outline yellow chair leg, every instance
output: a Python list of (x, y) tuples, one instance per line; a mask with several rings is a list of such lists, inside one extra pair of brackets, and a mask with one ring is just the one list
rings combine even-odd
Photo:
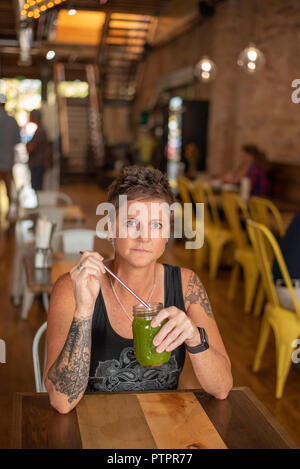
[(278, 353), (277, 370), (276, 391), (275, 395), (278, 399), (282, 397), (285, 384), (291, 365), (292, 348), (287, 345), (280, 345)]
[[(196, 268), (200, 268), (199, 269), (203, 268), (206, 259), (207, 253), (207, 242), (204, 242), (204, 243), (202, 247), (203, 248), (197, 249), (195, 256), (195, 258)], [(193, 252), (191, 249), (191, 253), (193, 254)]]
[(228, 299), (232, 301), (235, 296), (236, 288), (238, 279), (240, 272), (240, 266), (236, 261), (234, 264), (231, 272), (230, 283), (228, 294)]
[(244, 267), (245, 277), (245, 304), (244, 308), (246, 313), (250, 313), (257, 285), (258, 277), (258, 272), (257, 270), (252, 268), (252, 266), (246, 266), (248, 267)]
[(212, 280), (216, 277), (220, 262), (222, 254), (224, 244), (217, 244), (212, 248), (210, 250), (209, 271), (209, 276)]
[(268, 341), (270, 330), (270, 325), (268, 321), (264, 318), (262, 320), (261, 326), (260, 335), (256, 352), (252, 368), (254, 372), (256, 372), (260, 369), (261, 361), (264, 352)]
[(259, 317), (261, 313), (265, 296), (263, 286), (261, 283), (258, 288), (258, 292), (256, 298), (253, 314), (254, 317)]

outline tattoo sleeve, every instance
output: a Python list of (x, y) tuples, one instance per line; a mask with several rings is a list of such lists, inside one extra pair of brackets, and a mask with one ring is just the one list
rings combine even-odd
[(213, 315), (210, 303), (204, 287), (200, 281), (197, 275), (193, 272), (192, 272), (188, 283), (186, 291), (184, 300), (188, 308), (191, 304), (199, 304), (203, 309), (208, 317), (214, 319), (214, 315)]
[(68, 397), (68, 402), (71, 403), (79, 397), (79, 395), (85, 391), (88, 382), (90, 363), (91, 341), (91, 328), (92, 318), (79, 320), (75, 319), (73, 320), (64, 346), (59, 356), (49, 370), (48, 374), (48, 378), (53, 384), (56, 390), (64, 394)]

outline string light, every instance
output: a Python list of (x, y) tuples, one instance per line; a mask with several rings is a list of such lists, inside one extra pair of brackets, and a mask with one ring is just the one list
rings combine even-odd
[(26, 0), (26, 1), (21, 12), (21, 15), (36, 19), (40, 17), (40, 14), (53, 7), (62, 3), (63, 2), (68, 1), (66, 0), (51, 0), (53, 1), (45, 0)]

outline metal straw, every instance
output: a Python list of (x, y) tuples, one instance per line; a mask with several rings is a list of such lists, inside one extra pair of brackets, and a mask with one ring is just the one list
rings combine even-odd
[[(151, 309), (149, 305), (146, 303), (134, 292), (119, 278), (107, 267), (103, 264), (104, 267), (107, 272), (112, 276), (125, 288), (142, 304), (148, 309), (150, 310)], [(82, 250), (81, 252), (80, 250), (80, 254), (83, 254)]]

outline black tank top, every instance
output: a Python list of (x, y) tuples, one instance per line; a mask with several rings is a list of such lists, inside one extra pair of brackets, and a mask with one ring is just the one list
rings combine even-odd
[[(92, 339), (90, 369), (89, 379), (86, 392), (107, 391), (129, 391), (162, 390), (176, 389), (178, 385), (178, 380), (185, 361), (185, 348), (184, 343), (173, 351), (168, 362), (162, 365), (154, 367), (144, 367), (138, 363), (134, 353), (133, 340), (122, 337), (112, 328), (107, 313), (101, 290), (100, 290), (95, 306), (92, 324)], [(183, 298), (180, 267), (163, 264), (164, 268), (164, 307), (175, 306), (181, 310), (186, 311)]]

